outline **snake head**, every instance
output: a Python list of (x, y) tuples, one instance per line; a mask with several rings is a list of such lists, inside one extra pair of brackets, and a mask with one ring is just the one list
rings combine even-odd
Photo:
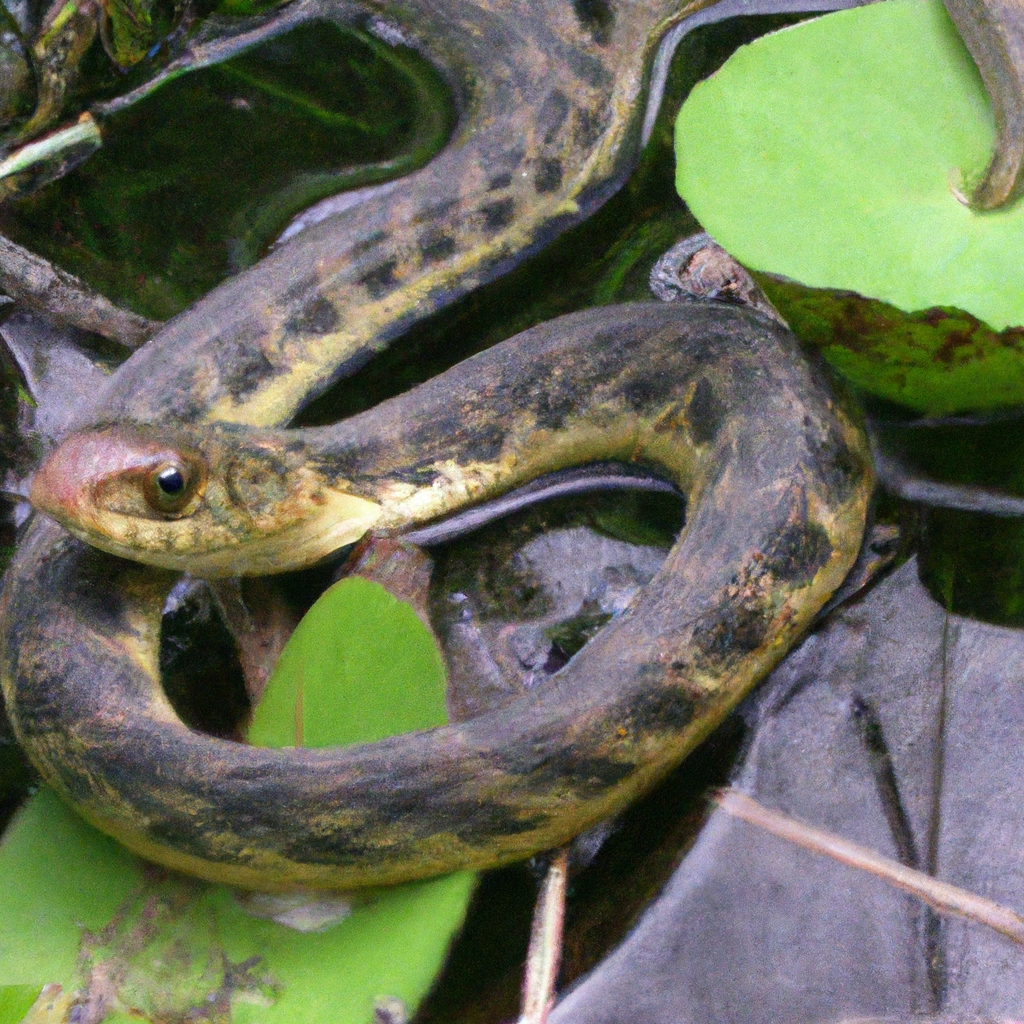
[(282, 433), (261, 433), (220, 423), (195, 429), (124, 425), (88, 430), (70, 435), (47, 457), (32, 483), (30, 499), (35, 508), (54, 519), (81, 540), (119, 556), (208, 578), (281, 572), (311, 564), (337, 548), (358, 539), (376, 522), (381, 510), (376, 503), (352, 493), (317, 470), (316, 461), (302, 444)]

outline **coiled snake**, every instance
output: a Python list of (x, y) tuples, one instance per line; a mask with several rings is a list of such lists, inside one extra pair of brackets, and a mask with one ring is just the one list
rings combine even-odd
[(690, 751), (789, 647), (843, 577), (859, 546), (872, 473), (863, 437), (785, 330), (749, 311), (717, 304), (637, 305), (588, 311), (532, 329), (409, 393), (325, 431), (242, 430), (285, 422), (305, 399), (363, 362), (415, 320), (501, 271), (596, 207), (623, 179), (638, 154), (643, 84), (659, 37), (689, 11), (665, 0), (602, 4), (390, 0), (364, 8), (401, 23), (405, 37), (440, 44), (464, 114), (463, 128), (444, 154), (375, 204), (327, 218), (175, 320), (119, 371), (84, 422), (100, 423), (66, 441), (41, 474), (36, 499), (88, 537), (122, 553), (215, 574), (288, 568), (283, 551), (303, 562), (369, 528), (399, 530), (564, 466), (608, 458), (654, 465), (687, 491), (688, 522), (665, 565), (634, 605), (546, 684), (506, 709), (441, 729), (343, 750), (264, 750), (195, 734), (178, 721), (161, 691), (157, 661), (161, 608), (175, 576), (101, 553), (37, 516), (9, 569), (0, 606), (3, 692), (16, 733), (45, 778), (91, 821), (146, 857), (209, 878), (260, 888), (342, 887), (395, 882), (460, 867), (498, 864), (559, 844), (644, 791)]

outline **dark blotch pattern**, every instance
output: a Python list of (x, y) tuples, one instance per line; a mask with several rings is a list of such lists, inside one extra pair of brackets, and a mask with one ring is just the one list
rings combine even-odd
[(561, 187), (563, 175), (562, 164), (557, 158), (540, 159), (534, 182), (535, 189), (538, 194), (545, 194), (553, 192)]
[(432, 465), (439, 457), (471, 460), (492, 461), (497, 459), (507, 439), (509, 425), (503, 420), (489, 421), (483, 418), (472, 417), (459, 407), (439, 411), (430, 421), (418, 424), (410, 434), (405, 451), (406, 455), (405, 461), (410, 464), (420, 455), (419, 466)]
[(713, 613), (696, 628), (693, 635), (693, 645), (695, 659), (713, 667), (730, 664), (759, 649), (766, 642), (772, 619), (770, 607), (761, 600), (744, 600), (736, 605), (720, 604)]
[(432, 463), (423, 463), (414, 467), (398, 467), (393, 469), (388, 478), (419, 487), (429, 486), (434, 483), (438, 476), (436, 469)]
[(613, 82), (613, 75), (604, 62), (589, 54), (579, 51), (572, 51), (565, 54), (566, 62), (577, 76), (593, 88), (600, 90), (607, 90)]
[(570, 109), (570, 101), (562, 91), (556, 90), (547, 96), (538, 114), (537, 121), (538, 127), (545, 132), (543, 139), (545, 145), (549, 147), (556, 138), (565, 121)]
[(764, 568), (777, 579), (798, 585), (809, 582), (828, 562), (834, 549), (826, 531), (820, 524), (806, 521), (806, 513), (790, 521), (786, 528), (777, 535), (771, 548), (765, 552)]
[(446, 808), (439, 810), (433, 832), (453, 831), (460, 840), (472, 846), (487, 848), (495, 835), (521, 835), (540, 827), (545, 823), (547, 816), (528, 816), (497, 804), (483, 805), (479, 802), (465, 801), (456, 805), (460, 810), (454, 815)]
[(176, 372), (168, 387), (167, 398), (165, 404), (168, 418), (184, 423), (189, 423), (201, 419), (206, 411), (206, 405), (201, 392), (196, 385), (194, 364), (189, 364)]
[(591, 149), (597, 142), (604, 130), (604, 123), (603, 119), (590, 110), (581, 108), (577, 111), (573, 135), (575, 144), (582, 149)]
[(639, 372), (627, 378), (622, 382), (620, 391), (627, 405), (634, 411), (651, 413), (661, 405), (667, 404), (676, 391), (676, 381), (668, 374), (662, 373), (656, 372)]
[(493, 177), (488, 184), (487, 189), (490, 192), (502, 190), (511, 186), (512, 181), (512, 177), (511, 173), (502, 173)]
[(509, 774), (522, 776), (537, 780), (542, 786), (568, 784), (582, 797), (595, 795), (617, 784), (630, 775), (636, 766), (632, 761), (586, 754), (581, 751), (601, 749), (602, 741), (607, 739), (607, 723), (594, 727), (602, 733), (595, 741), (577, 744), (578, 749), (555, 748), (539, 754), (532, 750), (508, 750), (503, 757), (499, 768)]
[(258, 346), (248, 348), (238, 345), (232, 355), (224, 359), (222, 384), (235, 401), (242, 401), (247, 396), (264, 385), (277, 374), (277, 369)]
[(300, 315), (288, 322), (287, 327), (291, 333), (313, 335), (325, 335), (336, 329), (340, 322), (339, 314), (331, 302), (321, 296), (310, 302)]
[(812, 435), (808, 440), (809, 447), (816, 457), (815, 472), (825, 480), (829, 489), (835, 493), (840, 500), (846, 500), (852, 493), (862, 472), (861, 462), (834, 424), (829, 424), (822, 434)]
[[(640, 671), (641, 678), (647, 682), (626, 706), (626, 715), (636, 735), (645, 735), (657, 730), (670, 730), (680, 732), (689, 726), (695, 717), (696, 705), (693, 697), (681, 688), (664, 682), (665, 674), (663, 665), (651, 664), (642, 667)], [(678, 662), (671, 667), (677, 671)]]
[(514, 199), (507, 198), (484, 205), (481, 209), (484, 219), (484, 230), (490, 233), (494, 233), (508, 226), (513, 220), (515, 209)]
[(308, 274), (288, 287), (283, 293), (282, 302), (288, 306), (302, 302), (308, 296), (317, 292), (321, 284), (319, 277), (314, 274)]
[(373, 854), (379, 847), (379, 843), (360, 840), (359, 834), (335, 830), (331, 835), (327, 843), (309, 841), (307, 837), (296, 838), (285, 844), (280, 852), (285, 856), (301, 863), (328, 865), (332, 864), (347, 865), (355, 864)]
[(536, 402), (536, 421), (538, 427), (555, 431), (561, 428), (567, 416), (575, 412), (579, 405), (578, 396), (572, 388), (566, 388), (557, 393), (545, 393), (539, 396)]
[(344, 480), (365, 483), (377, 478), (378, 473), (365, 473), (364, 466), (388, 466), (387, 454), (391, 446), (384, 438), (363, 438), (358, 444), (349, 442), (332, 446), (323, 452), (322, 461), (317, 464), (317, 469), (321, 472), (333, 483)]
[(389, 260), (374, 268), (362, 277), (359, 282), (367, 291), (372, 299), (378, 300), (384, 297), (398, 285), (394, 275), (397, 265), (396, 260)]
[(414, 224), (435, 224), (446, 219), (459, 204), (458, 200), (448, 199), (441, 202), (428, 205), (421, 210), (413, 219)]
[(726, 409), (716, 396), (713, 386), (705, 377), (697, 383), (692, 397), (688, 405), (686, 414), (689, 425), (690, 436), (695, 444), (704, 445), (714, 440), (726, 414)]
[(611, 29), (614, 23), (614, 13), (607, 0), (572, 0), (573, 10), (581, 26), (589, 31), (594, 41), (599, 44), (604, 45), (609, 41)]
[(390, 233), (383, 231), (375, 231), (364, 239), (357, 242), (352, 246), (352, 251), (353, 257), (357, 258), (364, 255), (376, 247), (387, 242), (390, 237)]
[[(646, 415), (653, 415), (658, 410), (672, 403), (679, 392), (677, 376), (656, 361), (638, 360), (628, 365), (623, 372), (622, 378), (617, 385), (617, 389), (630, 409)], [(618, 346), (622, 350), (631, 352), (642, 345), (643, 337), (638, 334), (618, 338)]]
[(427, 265), (441, 261), (453, 255), (456, 250), (456, 240), (452, 235), (431, 233), (420, 242), (420, 251), (423, 264)]

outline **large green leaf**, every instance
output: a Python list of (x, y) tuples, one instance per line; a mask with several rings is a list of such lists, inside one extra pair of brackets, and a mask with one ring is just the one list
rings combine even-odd
[[(77, 991), (107, 1000), (108, 1022), (187, 1020), (203, 1009), (215, 1021), (368, 1024), (376, 997), (397, 997), (413, 1007), (427, 990), (464, 915), (475, 876), (463, 873), (341, 900), (252, 896), (154, 869), (78, 819), (44, 788), (19, 812), (0, 845), (0, 999), (23, 1001), (45, 983), (61, 983), (65, 994), (45, 1020), (65, 1021)], [(386, 733), (430, 726), (444, 720), (443, 670), (429, 635), (410, 609), (367, 580), (349, 580), (327, 591), (293, 637), (256, 716), (255, 730), (265, 743), (295, 744), (295, 696), (301, 691), (306, 717), (302, 740), (309, 745), (372, 740)], [(327, 651), (338, 653), (341, 667), (333, 670)]]
[(975, 213), (958, 201), (950, 187), (951, 175), (978, 176), (987, 163), (993, 139), (993, 120), (979, 76), (939, 0), (893, 0), (887, 3), (832, 14), (771, 34), (738, 51), (716, 75), (696, 87), (680, 112), (677, 128), (679, 190), (703, 225), (743, 263), (815, 286), (851, 289), (909, 310), (956, 304), (997, 328), (1024, 323), (1024, 293), (1015, 283), (1024, 257), (1024, 203), (994, 213)]
[(19, 1024), (36, 999), (40, 992), (40, 985), (5, 985), (0, 987), (0, 1024)]
[[(716, 75), (694, 88), (677, 121), (677, 187), (706, 230), (746, 265), (818, 288), (846, 290), (891, 304), (906, 312), (945, 308), (893, 326), (894, 352), (888, 357), (879, 351), (878, 309), (864, 310), (875, 334), (870, 354), (864, 344), (849, 346), (849, 330), (836, 317), (850, 308), (847, 298), (791, 296), (786, 312), (795, 328), (820, 344), (846, 347), (827, 354), (862, 385), (930, 412), (1024, 401), (1024, 351), (1019, 334), (1001, 337), (972, 330), (952, 338), (948, 307), (960, 308), (996, 330), (1024, 323), (1024, 293), (1017, 281), (1024, 258), (1024, 202), (998, 212), (976, 213), (956, 198), (986, 167), (993, 139), (993, 119), (977, 70), (938, 0), (895, 0), (830, 15), (769, 35), (738, 51)], [(916, 381), (908, 390), (901, 377), (909, 366)], [(913, 349), (908, 363), (900, 356), (899, 345)]]

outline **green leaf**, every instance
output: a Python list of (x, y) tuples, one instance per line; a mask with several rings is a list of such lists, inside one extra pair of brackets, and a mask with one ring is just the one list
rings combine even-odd
[(40, 993), (41, 985), (0, 985), (0, 1024), (19, 1024)]
[[(312, 606), (285, 647), (253, 719), (248, 735), (250, 743), (267, 746), (323, 746), (375, 741), (394, 734), (445, 724), (444, 666), (431, 637), (410, 606), (397, 600), (380, 585), (361, 578), (348, 578), (333, 586)], [(300, 737), (296, 737), (297, 720), (301, 722)]]
[[(104, 9), (108, 27), (104, 33), (104, 44), (111, 59), (123, 69), (127, 69), (145, 57), (147, 53), (160, 36), (160, 32), (153, 24), (153, 0), (105, 0)], [(161, 26), (165, 29), (170, 26)]]
[[(785, 276), (814, 287), (853, 291), (908, 311), (956, 306), (996, 330), (1024, 323), (1024, 291), (1016, 285), (1017, 270), (1024, 262), (1024, 202), (1000, 211), (977, 213), (959, 202), (954, 191), (966, 192), (987, 164), (994, 133), (992, 114), (977, 70), (938, 0), (896, 0), (837, 13), (780, 31), (739, 50), (716, 75), (694, 88), (677, 119), (677, 188), (699, 220), (724, 247), (752, 269)], [(966, 408), (1009, 373), (1017, 382), (1024, 374), (1017, 343), (984, 367), (993, 344), (974, 368), (969, 397), (957, 398), (958, 381), (943, 364), (935, 367), (942, 378), (925, 389), (951, 389), (939, 406)], [(1009, 397), (1004, 383), (999, 404), (1024, 399), (1017, 386)], [(924, 343), (940, 349), (948, 338), (938, 337)], [(915, 329), (920, 349), (923, 331)]]
[[(65, 1020), (77, 998), (106, 999), (107, 1021), (186, 1019), (198, 1006), (233, 1024), (321, 1024), (368, 1024), (376, 998), (397, 997), (413, 1008), (428, 989), (463, 918), (476, 876), (467, 872), (342, 899), (331, 893), (322, 899), (244, 894), (152, 868), (79, 819), (45, 788), (19, 812), (0, 845), (0, 986), (59, 982), (67, 994), (54, 1021)], [(356, 578), (337, 585), (321, 598), (293, 636), (255, 719), (262, 743), (295, 743), (295, 698), (301, 690), (306, 715), (303, 740), (309, 745), (367, 741), (410, 728), (424, 728), (444, 720), (443, 670), (430, 636), (411, 610), (371, 583)], [(332, 668), (328, 650), (337, 652), (340, 666)]]
[(844, 291), (811, 288), (772, 275), (756, 274), (759, 285), (802, 340), (820, 349), (828, 361), (854, 384), (874, 394), (927, 415), (944, 415), (967, 410), (986, 411), (1020, 404), (1024, 395), (1024, 328), (1016, 327), (997, 332), (970, 314), (953, 307), (936, 307), (908, 314), (890, 304)]

